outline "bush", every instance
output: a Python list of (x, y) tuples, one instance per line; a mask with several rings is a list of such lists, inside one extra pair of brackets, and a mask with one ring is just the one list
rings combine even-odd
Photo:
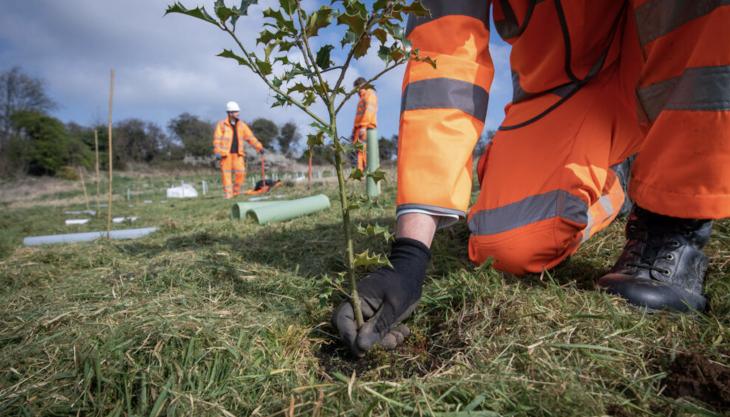
[(30, 150), (29, 144), (25, 141), (21, 140), (17, 137), (13, 137), (7, 141), (0, 154), (0, 174), (4, 177), (11, 177), (26, 173), (28, 169), (28, 165), (27, 162), (29, 158)]
[(14, 113), (11, 117), (14, 129), (19, 133), (15, 139), (20, 142), (16, 149), (21, 159), (17, 162), (25, 164), (27, 173), (34, 175), (55, 175), (66, 165), (83, 165), (87, 166), (92, 159), (89, 148), (77, 138), (70, 135), (61, 121), (50, 116), (34, 111), (23, 111)]
[(75, 181), (80, 179), (79, 173), (77, 169), (71, 166), (66, 165), (62, 167), (56, 174), (56, 176), (63, 179)]

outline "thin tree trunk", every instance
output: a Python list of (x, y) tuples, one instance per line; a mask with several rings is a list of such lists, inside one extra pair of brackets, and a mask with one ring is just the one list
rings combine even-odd
[(335, 149), (335, 166), (338, 183), (340, 202), (343, 219), (343, 227), (346, 243), (346, 253), (348, 273), (350, 284), (351, 303), (358, 328), (362, 327), (364, 323), (359, 295), (357, 288), (357, 280), (355, 268), (355, 259), (350, 214), (350, 210), (342, 164), (342, 157), (343, 151), (337, 134), (336, 123), (336, 114), (332, 105), (329, 106), (331, 131), (333, 135), (333, 142)]
[(96, 215), (99, 216), (100, 214), (100, 176), (99, 157), (98, 134), (97, 130), (95, 128), (94, 132), (95, 148), (95, 171), (96, 177), (95, 175), (96, 189)]

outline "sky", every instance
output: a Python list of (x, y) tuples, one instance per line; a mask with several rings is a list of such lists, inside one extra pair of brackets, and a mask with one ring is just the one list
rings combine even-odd
[[(305, 130), (311, 119), (296, 108), (271, 108), (272, 98), (265, 85), (245, 67), (238, 66), (234, 61), (215, 56), (224, 48), (234, 49), (233, 41), (213, 26), (196, 19), (177, 14), (163, 16), (169, 0), (0, 0), (3, 12), (0, 16), (0, 72), (18, 65), (25, 73), (43, 80), (49, 95), (59, 106), (51, 113), (65, 122), (74, 122), (84, 125), (107, 122), (109, 74), (112, 67), (116, 74), (113, 115), (115, 121), (136, 117), (166, 127), (169, 120), (186, 111), (212, 121), (224, 118), (226, 101), (235, 100), (242, 106), (241, 118), (247, 121), (263, 116), (278, 123), (295, 122)], [(496, 128), (503, 117), (503, 108), (511, 98), (512, 92), (508, 61), (509, 47), (492, 31), (491, 53), (497, 72), (491, 89), (487, 129)], [(401, 66), (376, 82), (379, 101), (379, 133), (388, 137), (397, 133), (403, 72), (405, 67)], [(244, 41), (253, 43), (264, 22), (261, 11), (279, 1), (262, 0), (249, 9), (249, 16), (238, 22), (237, 33)], [(346, 79), (349, 86), (357, 76), (366, 76), (376, 74), (382, 66), (374, 51), (356, 63)], [(343, 109), (338, 118), (338, 131), (350, 132), (356, 104), (355, 97)], [(181, 0), (187, 6), (212, 5), (213, 0)], [(308, 9), (316, 5), (317, 1), (307, 0)]]

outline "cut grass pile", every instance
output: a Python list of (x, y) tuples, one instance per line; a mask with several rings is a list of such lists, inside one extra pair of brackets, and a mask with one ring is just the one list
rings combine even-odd
[[(467, 230), (463, 224), (439, 233), (434, 244), (434, 260), (420, 306), (408, 322), (414, 334), (396, 351), (376, 350), (363, 359), (353, 359), (337, 340), (329, 320), (332, 308), (343, 296), (331, 286), (343, 269), (341, 228), (336, 209), (288, 222), (266, 226), (229, 220), (230, 203), (213, 197), (151, 204), (118, 204), (114, 214), (140, 216), (134, 227), (158, 225), (162, 230), (144, 239), (22, 249), (18, 244), (24, 235), (103, 229), (105, 216), (73, 229), (63, 225), (63, 211), (82, 207), (5, 208), (0, 224), (4, 237), (0, 261), (0, 415), (171, 416), (327, 416), (334, 415), (421, 416), (722, 416), (730, 410), (730, 221), (718, 222), (710, 248), (711, 270), (707, 288), (713, 311), (703, 316), (641, 313), (619, 300), (593, 290), (593, 281), (612, 264), (623, 243), (621, 222), (595, 237), (567, 264), (541, 276), (516, 279), (502, 276), (488, 266), (474, 268), (465, 257)], [(393, 188), (387, 187), (383, 207), (360, 212), (358, 221), (392, 226)], [(280, 189), (293, 196), (325, 191), (334, 201), (335, 188)], [(385, 244), (359, 235), (358, 247), (385, 250)]]

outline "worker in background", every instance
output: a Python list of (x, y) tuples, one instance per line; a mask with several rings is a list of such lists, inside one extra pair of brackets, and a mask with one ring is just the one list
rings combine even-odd
[(225, 198), (229, 199), (239, 195), (246, 176), (245, 159), (244, 140), (254, 147), (258, 153), (263, 155), (264, 151), (263, 146), (253, 134), (251, 130), (243, 121), (239, 120), (240, 109), (237, 103), (230, 100), (226, 105), (227, 117), (217, 123), (214, 134), (213, 142), (215, 158), (219, 161)]
[(366, 80), (361, 77), (356, 79), (353, 86), (359, 89), (359, 100), (353, 128), (352, 139), (352, 144), (362, 144), (362, 148), (356, 152), (356, 165), (359, 170), (365, 172), (367, 167), (367, 154), (366, 149), (368, 129), (375, 129), (377, 126), (377, 97), (374, 88), (366, 84)]
[(407, 36), (415, 49), (438, 64), (412, 59), (405, 71), (399, 135), (396, 239), (392, 246), (389, 266), (374, 272), (358, 283), (366, 323), (358, 330), (349, 301), (336, 310), (334, 320), (344, 341), (359, 356), (376, 344), (392, 348), (409, 333), (400, 322), (410, 315), (419, 299), (431, 255), (430, 246), (436, 230), (466, 218), (471, 233), (468, 249), (470, 259), (478, 265), (492, 258), (495, 269), (516, 275), (541, 272), (554, 267), (576, 252), (580, 245), (613, 222), (625, 195), (611, 167), (636, 154), (628, 193), (636, 204), (627, 221), (625, 246), (614, 266), (597, 280), (597, 286), (642, 308), (681, 311), (704, 310), (708, 304), (702, 289), (709, 261), (702, 250), (710, 238), (712, 220), (730, 217), (730, 43), (717, 41), (730, 38), (730, 6), (727, 2), (616, 0), (549, 1), (508, 0), (491, 2), (496, 30), (510, 44), (514, 94), (501, 127), (476, 166), (481, 192), (466, 216), (472, 188), (472, 150), (483, 129), (494, 68), (489, 53), (489, 0), (424, 0), (431, 16), (409, 19)]

